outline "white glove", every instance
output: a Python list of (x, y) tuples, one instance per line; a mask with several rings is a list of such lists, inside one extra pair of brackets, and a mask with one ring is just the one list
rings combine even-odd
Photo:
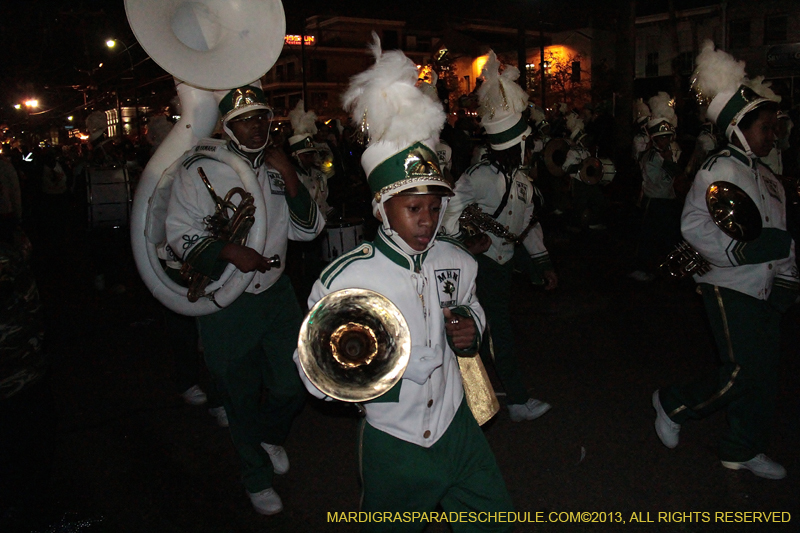
[(407, 379), (421, 385), (425, 383), (436, 368), (442, 366), (444, 353), (440, 346), (437, 345), (433, 348), (422, 346), (412, 346), (409, 363), (403, 375), (403, 379)]

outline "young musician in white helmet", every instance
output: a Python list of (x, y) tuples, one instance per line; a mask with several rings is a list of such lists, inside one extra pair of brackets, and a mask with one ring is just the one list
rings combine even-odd
[[(443, 231), (449, 235), (459, 235), (459, 217), (467, 205), (477, 203), (483, 213), (518, 236), (527, 231), (523, 241), (525, 252), (531, 256), (533, 281), (548, 290), (557, 288), (558, 279), (543, 241), (541, 225), (531, 218), (536, 205), (542, 203), (539, 193), (522, 167), (526, 157), (526, 141), (532, 132), (522, 113), (528, 106), (527, 96), (514, 81), (519, 73), (514, 67), (506, 66), (503, 75), (499, 73), (500, 63), (491, 50), (484, 71), (486, 79), (479, 89), (481, 123), (488, 133), (489, 159), (473, 166), (464, 173), (456, 184), (454, 197), (449, 204), (443, 225)], [(476, 254), (480, 268), (478, 276), (478, 295), (487, 314), (494, 350), (493, 358), (487, 342), (482, 349), (481, 355), (485, 363), (493, 362), (505, 390), (510, 416), (513, 421), (533, 420), (547, 412), (551, 406), (547, 403), (530, 397), (523, 375), (513, 351), (514, 343), (510, 307), (511, 283), (515, 243), (493, 234), (484, 233), (464, 241), (470, 250)]]
[[(267, 148), (272, 113), (261, 90), (253, 85), (231, 90), (219, 103), (223, 127), (230, 140), (223, 145), (205, 139), (185, 156), (174, 182), (167, 215), (167, 239), (172, 257), (213, 279), (218, 279), (227, 264), (232, 263), (241, 272), (257, 271), (250, 285), (231, 305), (215, 313), (199, 317), (198, 322), (207, 365), (220, 390), (229, 422), (232, 440), (240, 460), (243, 483), (256, 511), (262, 514), (275, 514), (283, 509), (282, 501), (272, 487), (273, 473), (283, 474), (289, 470), (288, 456), (282, 446), (293, 419), (303, 405), (305, 393), (292, 362), (292, 356), (303, 315), (288, 278), (283, 272), (288, 240), (312, 240), (322, 229), (325, 220), (305, 187), (300, 182), (288, 157), (279, 148)], [(248, 163), (255, 174), (260, 188), (249, 193), (262, 195), (266, 206), (267, 236), (264, 248), (259, 250), (215, 238), (207, 229), (205, 219), (215, 211), (215, 203), (200, 176), (201, 168), (219, 197), (223, 197), (230, 189), (244, 186), (233, 168), (217, 160), (204, 156), (204, 151), (227, 149)], [(273, 266), (268, 257), (280, 257), (280, 266)], [(260, 402), (262, 391), (266, 391), (266, 402)]]
[[(512, 510), (511, 501), (491, 450), (466, 401), (457, 355), (475, 356), (484, 324), (484, 315), (475, 295), (476, 262), (461, 246), (435, 237), (452, 189), (441, 173), (433, 146), (446, 117), (440, 104), (428, 99), (416, 86), (416, 67), (400, 50), (382, 53), (376, 36), (372, 48), (377, 64), (353, 78), (343, 102), (356, 121), (369, 123), (370, 142), (361, 159), (373, 196), (373, 212), (381, 223), (375, 241), (363, 244), (330, 264), (316, 283), (309, 299), (309, 309), (325, 296), (341, 289), (362, 288), (380, 293), (397, 306), (408, 324), (411, 338), (410, 360), (401, 380), (387, 392), (363, 404), (366, 416), (359, 433), (363, 512), (430, 513), (440, 505), (447, 512), (495, 512)], [(362, 531), (422, 531), (428, 525), (423, 518), (403, 523), (376, 521), (362, 524)], [(509, 524), (492, 521), (469, 525), (471, 531), (508, 531)], [(306, 376), (297, 352), (294, 359), (310, 393), (320, 398), (325, 396)], [(455, 531), (465, 530), (463, 526), (452, 524)]]
[(673, 101), (667, 93), (661, 91), (648, 102), (653, 114), (647, 123), (646, 130), (650, 138), (650, 146), (641, 156), (639, 161), (642, 175), (641, 208), (643, 212), (635, 260), (637, 268), (627, 276), (637, 281), (653, 281), (659, 263), (680, 241), (680, 218), (681, 206), (675, 192), (674, 181), (682, 172), (677, 163), (677, 155), (673, 150), (677, 117), (673, 108)]
[[(795, 259), (795, 244), (786, 229), (786, 201), (783, 186), (758, 159), (768, 154), (774, 141), (779, 99), (760, 79), (750, 80), (745, 77), (745, 65), (707, 41), (697, 59), (694, 88), (702, 95), (711, 99), (707, 114), (727, 136), (730, 142), (727, 148), (708, 158), (697, 173), (684, 205), (681, 227), (685, 240), (711, 264), (710, 271), (695, 278), (703, 298), (720, 357), (720, 367), (688, 383), (666, 387), (654, 392), (652, 402), (657, 414), (655, 424), (656, 433), (663, 444), (671, 449), (678, 445), (680, 429), (687, 421), (701, 419), (719, 410), (725, 410), (728, 427), (720, 442), (719, 457), (724, 467), (735, 470), (744, 469), (765, 479), (780, 479), (786, 476), (785, 468), (765, 455), (773, 424), (777, 391), (781, 314), (796, 300), (800, 286)], [(729, 231), (723, 231), (711, 214), (706, 200), (709, 190), (731, 185), (740, 188), (757, 207), (756, 219), (746, 222), (757, 236), (738, 239), (730, 236), (732, 228), (719, 221)]]

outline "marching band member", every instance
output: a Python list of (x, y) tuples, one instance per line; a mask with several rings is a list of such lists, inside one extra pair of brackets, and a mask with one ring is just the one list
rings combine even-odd
[(697, 137), (694, 150), (686, 167), (686, 175), (688, 180), (692, 180), (702, 164), (710, 154), (721, 148), (724, 142), (719, 135), (719, 131), (715, 124), (707, 116), (707, 111), (704, 106), (700, 112), (703, 122), (701, 126), (701, 130)]
[(640, 162), (642, 182), (641, 207), (643, 211), (636, 256), (637, 269), (628, 276), (638, 281), (650, 281), (654, 279), (659, 258), (663, 257), (680, 242), (680, 204), (676, 197), (674, 181), (681, 173), (672, 146), (677, 125), (677, 117), (672, 106), (672, 100), (666, 92), (660, 92), (648, 101), (652, 115), (646, 126), (651, 146), (641, 157)]
[[(652, 402), (657, 414), (654, 427), (661, 442), (670, 449), (678, 445), (680, 428), (686, 421), (701, 419), (719, 410), (726, 410), (728, 427), (718, 449), (723, 467), (735, 470), (746, 469), (763, 478), (780, 479), (786, 476), (785, 468), (765, 455), (773, 421), (777, 391), (781, 314), (796, 300), (800, 283), (795, 262), (795, 244), (786, 229), (786, 202), (783, 188), (766, 166), (757, 160), (770, 152), (777, 123), (777, 96), (758, 79), (750, 80), (745, 77), (745, 65), (707, 41), (698, 57), (694, 88), (703, 96), (712, 98), (707, 114), (729, 138), (729, 146), (707, 160), (697, 173), (683, 208), (681, 227), (684, 239), (712, 265), (702, 277), (695, 275), (714, 334), (721, 361), (719, 368), (687, 384), (670, 386), (654, 392)], [(734, 239), (718, 227), (707, 206), (706, 198), (709, 187), (720, 182), (737, 185), (756, 205), (762, 228), (757, 238), (747, 241)]]
[(566, 127), (570, 133), (569, 138), (573, 143), (568, 151), (562, 167), (566, 174), (570, 176), (570, 186), (572, 190), (572, 208), (576, 223), (579, 229), (602, 230), (606, 229), (604, 222), (607, 203), (599, 183), (589, 183), (584, 180), (581, 171), (583, 162), (597, 152), (596, 141), (594, 137), (585, 133), (583, 121), (576, 114), (572, 113), (566, 116)]
[[(456, 184), (454, 197), (448, 206), (443, 225), (444, 232), (450, 235), (459, 234), (458, 219), (465, 207), (476, 202), (483, 213), (517, 236), (527, 232), (523, 244), (533, 263), (532, 280), (548, 290), (557, 288), (558, 279), (544, 244), (541, 225), (532, 219), (535, 204), (541, 200), (538, 192), (522, 167), (526, 141), (532, 131), (521, 114), (527, 106), (527, 96), (514, 81), (520, 73), (514, 66), (506, 66), (502, 76), (498, 71), (500, 64), (491, 50), (483, 74), (485, 80), (479, 90), (481, 122), (488, 135), (488, 159), (475, 165), (466, 171)], [(550, 410), (550, 404), (530, 397), (517, 361), (513, 353), (514, 342), (510, 308), (512, 273), (515, 244), (498, 235), (485, 233), (465, 239), (465, 244), (477, 257), (479, 266), (477, 287), (479, 298), (487, 314), (494, 351), (494, 366), (506, 392), (510, 416), (513, 421), (533, 420)], [(480, 353), (486, 365), (492, 361), (489, 343), (485, 343)]]
[[(433, 146), (445, 119), (441, 105), (427, 98), (416, 86), (416, 66), (400, 51), (381, 52), (377, 35), (371, 47), (377, 64), (354, 78), (342, 101), (354, 118), (369, 123), (370, 142), (361, 160), (373, 194), (373, 211), (381, 224), (374, 242), (364, 244), (333, 262), (316, 282), (309, 300), (309, 309), (324, 296), (341, 289), (364, 288), (383, 294), (399, 308), (408, 323), (411, 337), (411, 358), (401, 380), (385, 394), (363, 404), (366, 415), (360, 431), (360, 456), (363, 493), (361, 512), (432, 512), (439, 504), (447, 512), (507, 511), (513, 508), (504, 482), (488, 444), (466, 402), (456, 354), (474, 354), (481, 339), (485, 316), (475, 295), (476, 261), (458, 245), (436, 237), (452, 186), (441, 176)], [(372, 522), (364, 525), (364, 531), (422, 531), (426, 523), (393, 524)], [(297, 353), (294, 357), (308, 390), (317, 397), (326, 397), (305, 375)], [(480, 525), (480, 531), (508, 531), (510, 525), (491, 521)], [(465, 531), (465, 526), (453, 523), (454, 531)]]
[[(435, 147), (440, 169), (444, 177), (453, 185), (455, 178), (452, 174), (453, 158), (453, 152), (452, 148), (445, 140), (440, 137)], [(420, 78), (417, 83), (421, 91), (435, 102), (441, 102), (439, 98), (436, 86), (438, 80), (438, 76), (435, 71), (430, 70), (430, 81)]]
[(789, 145), (788, 141), (793, 124), (788, 114), (784, 111), (778, 112), (778, 126), (776, 132), (776, 138), (771, 149), (769, 154), (765, 157), (761, 158), (761, 162), (771, 169), (774, 175), (779, 177), (784, 175), (784, 169), (783, 152)]
[(326, 218), (332, 208), (326, 203), (329, 191), (327, 181), (329, 176), (319, 168), (320, 155), (317, 147), (313, 140), (313, 136), (318, 132), (316, 124), (316, 114), (312, 111), (304, 111), (304, 101), (300, 100), (294, 110), (288, 113), (293, 130), (293, 135), (288, 139), (289, 151), (295, 164), (295, 170), (299, 179), (308, 190), (312, 198)]
[[(325, 219), (299, 179), (287, 156), (279, 148), (267, 148), (272, 113), (260, 88), (245, 86), (229, 92), (219, 103), (223, 128), (230, 140), (223, 146), (206, 139), (185, 156), (174, 182), (167, 213), (167, 239), (173, 258), (188, 264), (196, 271), (215, 279), (219, 277), (227, 264), (231, 263), (242, 272), (258, 271), (247, 289), (229, 306), (215, 313), (199, 317), (199, 327), (207, 365), (221, 392), (233, 442), (240, 460), (243, 483), (256, 511), (262, 514), (274, 514), (282, 511), (283, 503), (272, 487), (273, 473), (284, 474), (289, 470), (288, 456), (282, 446), (294, 418), (304, 404), (305, 392), (291, 359), (303, 315), (288, 278), (283, 272), (288, 240), (312, 240), (322, 229)], [(209, 232), (204, 221), (215, 211), (215, 203), (199, 176), (201, 168), (218, 194), (243, 186), (238, 174), (228, 165), (202, 155), (207, 142), (210, 148), (230, 150), (252, 167), (261, 188), (251, 194), (262, 194), (266, 207), (268, 234), (263, 251), (220, 240)], [(267, 256), (280, 256), (280, 266), (274, 268)], [(265, 403), (260, 400), (264, 389), (268, 393)]]
[(650, 136), (647, 131), (647, 124), (650, 119), (651, 112), (649, 107), (640, 97), (635, 103), (634, 113), (635, 127), (637, 130), (633, 138), (632, 155), (635, 161), (638, 163), (643, 153), (649, 149), (651, 140)]

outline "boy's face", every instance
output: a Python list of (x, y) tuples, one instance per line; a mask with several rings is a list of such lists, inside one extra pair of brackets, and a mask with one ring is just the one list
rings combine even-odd
[(386, 201), (384, 207), (388, 220), (389, 225), (414, 251), (424, 251), (435, 236), (434, 233), (437, 227), (441, 209), (441, 197), (429, 194), (423, 195), (395, 196)]
[(775, 139), (775, 135), (778, 124), (777, 113), (770, 111), (761, 111), (757, 118), (748, 129), (743, 131), (743, 133), (753, 153), (758, 157), (766, 157), (770, 152), (773, 146)]

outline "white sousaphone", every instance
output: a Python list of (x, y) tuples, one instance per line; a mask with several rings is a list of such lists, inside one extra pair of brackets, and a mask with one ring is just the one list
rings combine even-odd
[[(159, 262), (157, 247), (166, 241), (165, 217), (174, 173), (168, 171), (178, 158), (202, 139), (211, 135), (219, 119), (218, 102), (230, 89), (256, 83), (276, 61), (282, 49), (285, 35), (285, 14), (280, 0), (125, 0), (127, 18), (137, 40), (155, 62), (174, 77), (181, 104), (181, 117), (145, 167), (134, 197), (130, 225), (133, 253), (139, 272), (148, 288), (163, 305), (180, 314), (194, 316), (210, 314), (230, 304), (246, 289), (256, 272), (243, 274), (232, 265), (228, 266), (219, 281), (209, 285), (206, 291), (213, 294), (213, 298), (202, 298), (193, 304), (187, 300), (187, 289), (169, 278)], [(246, 163), (225, 149), (204, 153), (229, 165), (237, 172), (246, 191), (258, 191), (256, 176)], [(249, 232), (247, 246), (262, 250), (266, 239), (266, 209), (261, 194), (252, 194), (256, 210), (255, 221)]]

